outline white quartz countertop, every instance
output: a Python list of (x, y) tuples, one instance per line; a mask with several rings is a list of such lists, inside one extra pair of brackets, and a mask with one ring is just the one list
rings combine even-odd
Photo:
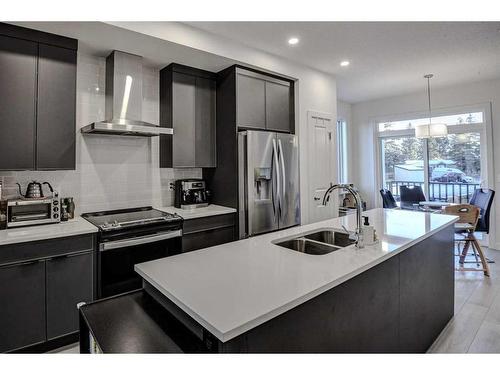
[(206, 207), (192, 209), (190, 210), (178, 208), (172, 206), (158, 207), (154, 207), (160, 210), (171, 213), (175, 213), (182, 217), (182, 218), (186, 220), (204, 217), (234, 213), (236, 212), (236, 209), (223, 206), (215, 205), (212, 204)]
[(68, 221), (54, 224), (49, 224), (0, 230), (0, 246), (3, 245), (18, 243), (64, 237), (93, 233), (98, 231), (96, 227), (81, 217), (76, 217), (76, 218)]
[(288, 229), (136, 265), (135, 269), (139, 274), (205, 328), (223, 342), (227, 341), (257, 326), (386, 260), (456, 221), (458, 217), (413, 211), (374, 209), (363, 213), (375, 227), (380, 240), (377, 244), (360, 249), (351, 246), (323, 255), (310, 255), (298, 252), (273, 244), (277, 240), (324, 228), (342, 228), (342, 224), (350, 230), (355, 228), (356, 215), (352, 215)]

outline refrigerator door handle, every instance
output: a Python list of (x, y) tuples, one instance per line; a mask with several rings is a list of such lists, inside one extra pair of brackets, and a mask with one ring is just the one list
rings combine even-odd
[(278, 158), (278, 154), (277, 150), (276, 141), (275, 139), (272, 140), (273, 146), (273, 155), (274, 165), (276, 172), (276, 178), (277, 194), (278, 208), (278, 212), (280, 212), (281, 195), (280, 190), (281, 192), (281, 186), (279, 170)]
[(282, 198), (285, 199), (286, 193), (286, 179), (285, 172), (284, 155), (282, 147), (281, 139), (278, 139), (279, 154), (279, 158), (281, 162), (282, 178)]
[[(276, 218), (276, 206), (275, 195), (274, 180), (272, 176), (272, 171), (271, 173), (271, 200), (273, 211), (274, 218)], [(271, 159), (271, 167), (273, 167), (275, 156), (274, 150), (273, 148)]]

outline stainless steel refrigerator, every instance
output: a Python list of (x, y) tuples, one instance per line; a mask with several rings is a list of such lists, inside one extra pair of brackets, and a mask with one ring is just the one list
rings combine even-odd
[(298, 140), (296, 135), (262, 131), (246, 131), (238, 133), (239, 193), (239, 232), (241, 238), (285, 228), (300, 224), (299, 160)]

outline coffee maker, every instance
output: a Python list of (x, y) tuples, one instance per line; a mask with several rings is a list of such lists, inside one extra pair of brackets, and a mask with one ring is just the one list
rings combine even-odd
[(175, 181), (175, 194), (174, 205), (176, 208), (187, 209), (191, 209), (209, 206), (210, 192), (207, 190), (205, 181), (201, 179), (182, 179)]

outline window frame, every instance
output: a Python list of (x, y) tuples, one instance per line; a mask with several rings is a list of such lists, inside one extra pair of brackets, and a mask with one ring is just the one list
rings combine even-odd
[[(449, 126), (448, 129), (449, 134), (456, 134), (474, 132), (479, 132), (481, 137), (481, 186), (484, 187), (494, 186), (493, 171), (493, 159), (491, 102), (472, 105), (466, 105), (434, 109), (432, 113), (433, 117), (451, 115), (460, 113), (475, 112), (483, 112), (483, 123), (466, 124)], [(374, 170), (374, 180), (378, 188), (374, 189), (374, 201), (377, 207), (382, 206), (382, 200), (379, 193), (379, 189), (383, 184), (382, 148), (382, 139), (389, 138), (409, 136), (415, 136), (415, 130), (411, 129), (384, 131), (380, 132), (377, 125), (381, 122), (402, 121), (425, 117), (426, 111), (421, 111), (373, 117), (370, 121), (373, 132), (374, 148), (374, 159), (376, 162)], [(424, 174), (424, 193), (429, 197), (428, 143), (427, 139), (423, 139), (424, 155)]]
[(336, 124), (336, 131), (337, 135), (336, 139), (337, 147), (337, 177), (338, 183), (348, 183), (348, 129), (348, 125), (347, 121), (343, 118), (338, 118)]

